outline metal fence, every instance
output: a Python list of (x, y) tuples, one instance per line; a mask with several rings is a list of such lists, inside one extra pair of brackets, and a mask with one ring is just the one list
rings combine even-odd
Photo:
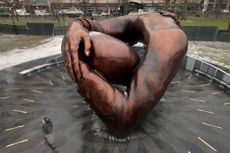
[(229, 42), (230, 40), (230, 32), (222, 30), (218, 30), (218, 27), (214, 27), (198, 26), (184, 26), (183, 29), (187, 36), (189, 40), (204, 41), (224, 41)]
[(50, 35), (50, 36), (54, 35), (54, 24), (50, 23), (27, 23), (27, 25), (25, 26), (17, 25), (1, 24), (0, 25), (0, 31), (1, 33), (14, 34), (21, 34), (38, 35)]
[(27, 23), (28, 30), (28, 34), (33, 35), (53, 35), (54, 33), (54, 24), (50, 23)]
[(25, 26), (15, 25), (1, 24), (0, 25), (0, 31), (1, 33), (16, 34), (28, 34), (27, 27)]
[[(51, 35), (49, 36), (56, 35), (63, 35), (65, 34), (67, 30), (67, 26), (54, 26), (54, 24), (50, 23), (27, 23), (27, 25), (25, 26), (20, 26), (16, 25), (16, 26), (5, 24), (0, 24), (0, 32), (2, 33), (15, 34), (21, 34), (40, 35)], [(184, 26), (183, 29), (187, 36), (189, 40), (204, 41), (221, 41), (230, 42), (230, 32), (223, 30), (219, 30), (218, 27), (198, 26)]]

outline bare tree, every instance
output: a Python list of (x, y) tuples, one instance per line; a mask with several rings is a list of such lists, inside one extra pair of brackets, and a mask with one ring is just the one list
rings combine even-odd
[(19, 34), (18, 33), (15, 23), (14, 17), (15, 15), (18, 22), (19, 20), (17, 14), (15, 10), (15, 6), (16, 6), (18, 1), (17, 0), (13, 0), (11, 3), (9, 0), (0, 0), (0, 1), (4, 3), (10, 8), (11, 8), (11, 15), (12, 23), (14, 28), (15, 34)]
[(95, 5), (94, 13), (98, 14), (96, 13), (98, 13), (97, 6), (97, 0), (94, 0), (94, 7)]
[(206, 12), (208, 8), (209, 0), (204, 0), (202, 12)]
[(107, 14), (109, 11), (109, 4), (108, 0), (106, 0), (107, 7), (106, 5), (107, 9)]
[(168, 9), (170, 6), (170, 0), (165, 0), (164, 3), (165, 1), (164, 5), (164, 9), (167, 10), (168, 10)]
[(218, 18), (219, 14), (220, 13), (222, 8), (221, 9), (223, 1), (221, 0), (215, 0), (217, 1), (216, 4), (217, 2), (216, 6), (217, 5), (215, 9), (215, 17)]
[(86, 17), (87, 13), (86, 15), (87, 11), (87, 6), (89, 2), (89, 0), (77, 0), (77, 2), (83, 7), (84, 13), (84, 17)]
[(173, 7), (175, 13), (176, 11), (176, 0), (173, 0)]
[(187, 14), (188, 4), (188, 0), (184, 0), (184, 19), (187, 20)]
[[(52, 12), (49, 14), (53, 15), (54, 18), (58, 20), (58, 22), (60, 22), (59, 13), (59, 12), (62, 8), (62, 1), (60, 0), (56, 0), (55, 4), (54, 2), (53, 2), (48, 5), (51, 5), (47, 7), (49, 7), (49, 11)], [(64, 19), (63, 20), (64, 22)]]
[(200, 17), (200, 16), (202, 9), (203, 0), (199, 0), (201, 1), (197, 4), (196, 16), (199, 17)]
[(216, 10), (217, 0), (214, 0), (213, 3), (213, 12), (217, 11)]
[(50, 0), (47, 0), (48, 9), (51, 16), (52, 12)]
[(123, 15), (127, 14), (128, 10), (127, 11), (127, 6), (128, 0), (118, 0), (118, 7), (121, 14)]
[(228, 10), (229, 10), (230, 2), (230, 0), (228, 0), (228, 2), (225, 9)]
[(123, 10), (123, 14), (126, 15), (128, 14), (128, 0), (123, 0), (123, 3), (122, 1), (124, 9)]
[[(11, 17), (15, 16), (17, 20), (18, 23), (19, 19), (18, 16), (16, 12), (16, 8), (15, 8), (18, 4), (19, 6), (20, 1), (18, 0), (11, 0), (13, 1), (5, 0), (0, 0), (1, 1), (6, 4), (10, 9), (11, 7)], [(13, 17), (12, 20), (13, 22)]]

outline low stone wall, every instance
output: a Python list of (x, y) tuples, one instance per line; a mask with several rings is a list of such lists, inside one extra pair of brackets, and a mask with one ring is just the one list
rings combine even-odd
[(223, 87), (229, 89), (230, 89), (230, 74), (211, 64), (189, 56), (185, 56), (182, 62), (182, 67), (189, 71), (193, 72), (206, 77), (216, 83), (221, 87)]
[[(227, 89), (230, 90), (230, 74), (211, 64), (197, 59), (186, 55), (183, 60), (181, 65), (182, 67), (183, 68), (189, 71), (196, 73), (205, 77), (211, 80), (218, 85)], [(55, 57), (48, 60), (45, 64), (39, 65), (29, 69), (19, 72), (20, 75), (25, 76), (29, 76), (34, 74), (35, 73), (40, 72), (45, 70), (50, 69), (54, 66), (58, 66), (64, 63), (64, 61), (62, 55), (59, 55)]]
[(24, 77), (33, 75), (33, 74), (44, 71), (50, 69), (55, 66), (58, 66), (64, 63), (64, 61), (62, 55), (58, 55), (58, 56), (52, 58), (46, 61), (46, 63), (39, 65), (36, 66), (22, 71), (18, 73), (20, 74), (20, 75)]

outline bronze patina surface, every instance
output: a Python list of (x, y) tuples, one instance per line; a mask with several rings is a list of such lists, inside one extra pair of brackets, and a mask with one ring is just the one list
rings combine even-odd
[[(124, 135), (129, 130), (142, 120), (159, 101), (163, 95), (168, 85), (175, 75), (178, 69), (182, 59), (187, 50), (187, 37), (181, 29), (179, 24), (174, 15), (168, 12), (162, 12), (160, 13), (155, 13), (138, 15), (126, 16), (105, 20), (99, 23), (98, 22), (84, 19), (76, 20), (72, 23), (63, 40), (62, 51), (64, 55), (67, 69), (72, 80), (76, 82), (82, 95), (91, 107), (107, 126), (115, 135)], [(123, 67), (128, 62), (132, 64), (133, 54), (124, 54), (130, 51), (126, 45), (132, 45), (138, 42), (142, 42), (145, 46), (145, 52), (144, 59), (138, 62), (134, 68), (130, 70), (130, 67)], [(117, 80), (124, 78), (116, 83), (126, 82), (127, 90), (127, 94), (112, 86), (109, 78), (113, 78), (112, 81), (125, 71), (129, 74)], [(81, 56), (81, 42), (83, 42), (84, 53), (87, 53), (86, 59), (91, 54), (91, 50), (96, 49), (98, 55), (102, 52), (107, 54), (103, 54), (104, 58), (98, 58), (92, 54), (91, 57), (92, 59), (88, 61)], [(95, 31), (105, 33), (101, 35), (101, 42), (96, 42), (96, 47), (91, 44), (90, 31)], [(98, 72), (99, 67), (95, 69), (90, 63), (93, 59), (100, 64), (100, 69), (108, 72), (109, 76), (104, 76)], [(114, 60), (116, 67), (107, 63)], [(102, 45), (97, 47), (97, 43)], [(112, 73), (113, 70), (117, 73)]]

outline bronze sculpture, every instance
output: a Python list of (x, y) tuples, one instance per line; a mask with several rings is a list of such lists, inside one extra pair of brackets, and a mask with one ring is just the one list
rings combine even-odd
[[(167, 12), (156, 12), (156, 13), (137, 15), (119, 17), (105, 20), (100, 23), (86, 19), (76, 19), (71, 25), (64, 38), (62, 46), (62, 50), (68, 72), (72, 79), (77, 83), (83, 97), (96, 113), (113, 133), (118, 136), (124, 136), (128, 130), (138, 124), (150, 111), (159, 101), (163, 95), (168, 85), (175, 75), (179, 67), (181, 61), (187, 50), (187, 37), (181, 29), (179, 23), (174, 14)], [(97, 69), (93, 68), (93, 64), (89, 65), (92, 58), (96, 57), (94, 53), (99, 53), (109, 49), (108, 54), (111, 54), (114, 50), (114, 46), (97, 49), (98, 46), (93, 46), (89, 34), (90, 30), (100, 32), (123, 41), (118, 43), (118, 42), (112, 38), (103, 39), (102, 43), (108, 44), (112, 40), (117, 46), (121, 43), (127, 44), (131, 46), (137, 42), (143, 42), (146, 46), (146, 53), (143, 61), (136, 60), (139, 62), (133, 67), (126, 67), (125, 70), (132, 69), (127, 73), (131, 73), (131, 78), (125, 74), (121, 82), (127, 85), (127, 95), (111, 85), (110, 78), (117, 78), (117, 76), (103, 76)], [(105, 73), (113, 75), (110, 65), (106, 64), (108, 59), (104, 58), (105, 61), (101, 60), (99, 66), (102, 69), (106, 69)], [(129, 52), (128, 47), (124, 47), (113, 55), (108, 55), (111, 59), (115, 55), (117, 59), (122, 59), (123, 55), (122, 51)], [(123, 65), (127, 61), (131, 62), (133, 54), (129, 54), (125, 60), (117, 60), (117, 65)], [(118, 73), (121, 66), (118, 66), (115, 68)], [(95, 50), (93, 54), (93, 49)]]
[[(115, 38), (105, 34), (97, 32), (90, 32), (91, 44), (92, 45), (90, 54), (88, 57), (82, 58), (91, 68), (96, 70), (98, 72), (110, 82), (110, 83), (127, 85), (131, 79), (134, 70), (139, 61), (139, 57), (133, 50), (130, 46)], [(79, 55), (86, 55), (83, 53), (84, 49), (83, 47), (79, 49)], [(103, 65), (107, 65), (106, 67)]]

